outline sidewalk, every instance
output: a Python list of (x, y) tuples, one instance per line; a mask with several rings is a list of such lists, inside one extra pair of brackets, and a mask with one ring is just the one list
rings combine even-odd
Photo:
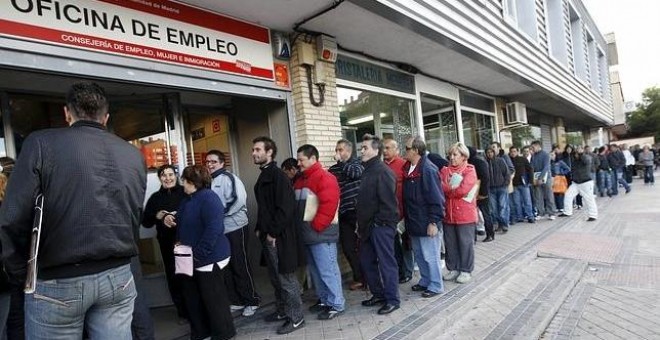
[[(660, 196), (658, 187), (646, 187), (636, 178), (631, 194), (611, 198), (598, 198), (599, 220), (587, 223), (584, 211), (577, 211), (573, 217), (539, 221), (535, 224), (521, 223), (512, 226), (506, 235), (497, 234), (494, 243), (476, 243), (473, 281), (465, 285), (446, 283), (444, 295), (426, 300), (409, 289), (417, 282), (418, 276), (408, 283), (400, 286), (401, 309), (385, 316), (376, 315), (376, 309), (361, 307), (360, 301), (369, 297), (368, 293), (345, 290), (347, 312), (332, 321), (319, 321), (310, 312), (305, 315), (306, 327), (283, 337), (274, 333), (279, 324), (263, 323), (263, 316), (273, 311), (272, 304), (263, 306), (252, 318), (236, 317), (237, 339), (438, 339), (524, 339), (537, 338), (550, 339), (591, 338), (660, 339), (660, 333), (660, 253), (660, 227), (660, 204), (655, 203)], [(154, 311), (157, 329), (163, 326), (165, 311)], [(305, 308), (315, 302), (313, 292), (306, 292), (304, 299)]]

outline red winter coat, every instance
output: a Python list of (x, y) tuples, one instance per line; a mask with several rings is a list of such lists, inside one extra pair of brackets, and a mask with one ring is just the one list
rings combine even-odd
[(335, 216), (339, 204), (340, 194), (340, 189), (336, 177), (321, 167), (321, 163), (317, 162), (310, 168), (301, 172), (301, 176), (295, 181), (294, 186), (297, 195), (305, 188), (309, 189), (318, 197), (319, 207), (315, 216), (311, 222), (311, 226), (315, 231), (320, 233), (329, 227)]
[[(465, 164), (457, 167), (453, 166), (444, 167), (441, 171), (442, 186), (445, 196), (445, 212), (444, 223), (449, 224), (454, 224), (459, 225), (476, 223), (478, 219), (476, 200), (477, 192), (471, 202), (467, 202), (463, 198), (467, 195), (477, 182), (477, 178), (475, 168), (470, 164)], [(458, 173), (464, 178), (458, 187), (454, 189), (450, 189), (449, 181), (453, 173)]]

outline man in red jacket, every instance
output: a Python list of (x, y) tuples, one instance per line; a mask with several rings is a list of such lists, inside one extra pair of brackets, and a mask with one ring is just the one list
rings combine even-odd
[[(396, 192), (398, 211), (400, 221), (398, 225), (403, 225), (403, 184), (404, 172), (403, 168), (406, 162), (400, 155), (398, 143), (393, 139), (387, 138), (383, 140), (384, 146), (383, 158), (385, 163), (393, 172), (396, 178)], [(398, 229), (395, 235), (395, 243), (394, 247), (396, 260), (398, 265), (399, 279), (400, 284), (406, 283), (412, 279), (414, 264), (413, 254), (409, 234), (405, 231), (401, 232), (402, 227)]]
[[(300, 226), (299, 230), (306, 248), (308, 269), (318, 297), (317, 303), (310, 307), (310, 312), (318, 313), (318, 319), (323, 320), (333, 319), (344, 311), (345, 300), (343, 295), (341, 277), (337, 257), (337, 243), (339, 239), (339, 226), (335, 218), (339, 204), (340, 190), (336, 177), (324, 169), (318, 161), (319, 155), (317, 148), (306, 143), (297, 150), (298, 165), (302, 172), (294, 184), (295, 194), (298, 204), (297, 222)], [(307, 216), (305, 206), (313, 205), (316, 200), (317, 209), (313, 216)]]

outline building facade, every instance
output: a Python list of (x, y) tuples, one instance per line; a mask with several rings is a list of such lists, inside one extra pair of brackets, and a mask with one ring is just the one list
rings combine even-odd
[[(482, 150), (496, 139), (506, 145), (523, 144), (539, 138), (545, 146), (581, 140), (593, 144), (592, 133), (613, 124), (612, 101), (607, 61), (607, 44), (580, 0), (500, 0), (430, 1), (360, 0), (336, 1), (320, 0), (262, 1), (158, 0), (142, 1), (120, 0), (15, 0), (0, 4), (0, 105), (2, 129), (0, 155), (19, 156), (22, 142), (30, 132), (45, 128), (65, 126), (62, 110), (64, 94), (69, 84), (82, 79), (96, 81), (106, 88), (111, 100), (110, 130), (143, 150), (152, 167), (168, 162), (180, 167), (201, 162), (208, 149), (219, 149), (229, 154), (228, 164), (245, 182), (249, 192), (259, 173), (250, 156), (252, 137), (269, 134), (280, 146), (277, 161), (290, 157), (298, 146), (307, 143), (318, 146), (323, 164), (331, 166), (336, 141), (342, 137), (359, 143), (365, 132), (402, 141), (411, 136), (424, 135), (430, 150), (444, 155), (449, 146), (459, 140)], [(157, 255), (153, 231), (142, 229), (140, 249), (147, 277), (162, 281), (162, 265)], [(160, 186), (154, 172), (150, 172), (148, 186), (151, 193)], [(152, 305), (167, 304), (165, 296), (152, 296)], [(250, 217), (256, 211), (254, 197), (248, 196)], [(259, 250), (255, 243), (250, 256), (258, 264)], [(264, 271), (257, 270), (261, 282), (267, 282)]]

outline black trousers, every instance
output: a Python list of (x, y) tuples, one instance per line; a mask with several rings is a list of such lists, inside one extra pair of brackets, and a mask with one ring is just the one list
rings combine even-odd
[(358, 282), (363, 282), (362, 274), (358, 252), (359, 242), (358, 237), (355, 231), (357, 223), (356, 211), (352, 210), (344, 213), (340, 214), (339, 218), (340, 236), (340, 241), (343, 253), (347, 260), (351, 268), (353, 275), (353, 281)]
[(479, 209), (480, 209), (484, 219), (484, 224), (486, 235), (494, 238), (494, 230), (493, 223), (490, 212), (489, 198), (485, 198), (483, 199), (477, 200), (477, 204)]
[(259, 306), (260, 302), (260, 297), (256, 290), (251, 266), (249, 262), (247, 253), (248, 245), (248, 225), (226, 234), (230, 244), (231, 250), (231, 257), (229, 265), (224, 271), (224, 280), (226, 285), (230, 303), (234, 305), (247, 306)]
[(217, 264), (214, 264), (212, 272), (202, 272), (195, 270), (192, 277), (182, 277), (182, 283), (184, 300), (189, 316), (189, 320), (191, 328), (191, 339), (196, 340), (206, 338), (210, 336), (214, 339), (231, 339), (236, 333), (232, 316), (230, 311), (229, 302), (223, 278), (223, 271), (226, 269), (220, 269)]
[(174, 252), (173, 252), (175, 241), (175, 233), (167, 232), (161, 232), (159, 229), (157, 238), (159, 243), (161, 254), (163, 261), (167, 283), (171, 298), (177, 311), (178, 317), (183, 318), (188, 318), (188, 316), (183, 299), (181, 283), (181, 279), (175, 275), (175, 269)]

